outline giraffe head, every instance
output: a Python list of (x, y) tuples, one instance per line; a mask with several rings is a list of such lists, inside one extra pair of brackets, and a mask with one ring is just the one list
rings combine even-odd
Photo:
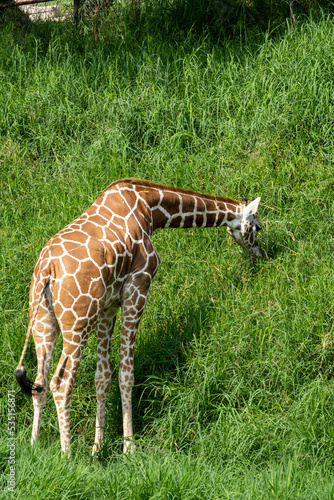
[(257, 211), (259, 203), (261, 199), (259, 196), (257, 199), (253, 199), (247, 206), (247, 199), (243, 198), (243, 204), (241, 212), (227, 229), (232, 238), (254, 258), (252, 259), (262, 257), (257, 238), (257, 234), (261, 229), (261, 224), (257, 216)]

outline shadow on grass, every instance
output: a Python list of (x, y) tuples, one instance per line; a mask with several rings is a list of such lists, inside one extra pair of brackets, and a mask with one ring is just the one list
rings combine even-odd
[[(17, 27), (13, 32), (16, 43), (23, 45), (29, 50), (36, 51), (36, 40), (41, 54), (47, 52), (49, 45), (59, 36), (69, 52), (80, 54), (92, 52), (93, 45), (100, 44), (106, 47), (108, 54), (112, 46), (117, 47), (124, 43), (130, 51), (134, 43), (142, 43), (148, 36), (152, 44), (179, 43), (187, 39), (190, 33), (195, 37), (205, 35), (206, 39), (218, 40), (231, 39), (248, 44), (250, 37), (270, 31), (271, 36), (276, 36), (287, 28), (287, 20), (292, 22), (292, 18), (289, 3), (284, 0), (255, 0), (251, 2), (243, 0), (176, 0), (170, 1), (160, 0), (140, 2), (133, 0), (122, 4), (115, 3), (99, 13), (98, 19), (90, 10), (83, 11), (82, 20), (77, 26), (70, 22), (46, 21), (31, 22), (25, 18), (12, 16), (12, 24)], [(327, 13), (333, 11), (334, 7), (324, 0), (319, 0), (312, 2), (294, 2), (294, 13), (299, 20), (309, 16), (317, 17), (325, 9)], [(6, 11), (3, 15), (7, 16), (7, 25), (11, 19), (10, 12)], [(253, 49), (258, 51), (258, 37)]]
[[(188, 304), (182, 316), (177, 316), (171, 312), (171, 319), (163, 322), (157, 326), (155, 335), (136, 344), (135, 353), (135, 385), (132, 391), (134, 431), (138, 438), (142, 436), (145, 430), (153, 420), (161, 415), (163, 404), (161, 397), (161, 390), (175, 380), (180, 372), (185, 371), (189, 357), (191, 342), (205, 332), (206, 326), (210, 324), (210, 317), (212, 313), (212, 305), (207, 301), (196, 305)], [(109, 459), (112, 455), (121, 453), (122, 419), (121, 399), (118, 384), (117, 368), (115, 367), (113, 382), (108, 394), (106, 417), (106, 436), (105, 445), (100, 455), (100, 459)]]

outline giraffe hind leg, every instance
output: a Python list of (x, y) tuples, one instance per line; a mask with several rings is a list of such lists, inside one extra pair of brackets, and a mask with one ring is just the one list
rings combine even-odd
[(37, 317), (35, 325), (33, 329), (33, 334), (37, 355), (37, 361), (38, 371), (36, 379), (31, 389), (34, 407), (34, 417), (31, 444), (38, 440), (42, 414), (46, 401), (48, 390), (48, 374), (54, 350), (59, 333), (59, 327), (50, 303), (46, 302), (45, 306), (41, 307)]
[[(92, 328), (88, 327), (79, 332), (63, 331), (63, 350), (55, 372), (52, 378), (50, 385), (57, 411), (59, 426), (61, 445), (61, 449), (63, 453), (70, 453), (70, 406), (73, 386), (84, 348), (91, 332)], [(79, 344), (73, 340), (78, 336), (81, 338)]]
[[(73, 386), (83, 351), (88, 339), (96, 325), (104, 307), (105, 295), (105, 285), (102, 279), (94, 276), (97, 271), (95, 267), (87, 264), (81, 266), (80, 273), (75, 280), (72, 275), (66, 275), (59, 286), (56, 302), (54, 306), (56, 316), (63, 335), (63, 349), (56, 369), (51, 381), (50, 385), (57, 411), (58, 418), (62, 452), (70, 453), (70, 406)], [(80, 290), (77, 284), (80, 280), (82, 273), (89, 278), (89, 289), (85, 294)]]
[[(26, 339), (22, 354), (17, 368), (15, 373), (17, 381), (24, 392), (32, 396), (34, 407), (34, 414), (33, 427), (31, 441), (32, 445), (38, 439), (42, 412), (45, 405), (48, 388), (48, 373), (54, 349), (59, 332), (59, 326), (53, 309), (51, 292), (48, 280), (38, 296), (30, 305), (31, 317), (27, 332)], [(34, 384), (27, 377), (26, 370), (22, 363), (28, 346), (31, 331), (33, 335), (37, 357), (37, 377)], [(32, 295), (34, 296), (37, 294), (33, 290)], [(32, 310), (33, 302), (35, 305)]]

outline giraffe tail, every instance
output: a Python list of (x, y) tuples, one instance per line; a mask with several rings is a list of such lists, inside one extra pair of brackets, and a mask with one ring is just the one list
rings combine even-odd
[(40, 304), (45, 291), (50, 282), (50, 277), (45, 281), (43, 283), (43, 287), (40, 296), (39, 300), (35, 308), (31, 317), (27, 331), (26, 336), (25, 342), (22, 354), (18, 365), (15, 372), (15, 376), (17, 381), (21, 388), (22, 392), (31, 395), (33, 394), (33, 391), (41, 392), (43, 389), (43, 385), (34, 385), (34, 383), (27, 378), (26, 368), (23, 365), (23, 359), (25, 355), (28, 345), (29, 340), (33, 325), (35, 321)]
[(32, 381), (31, 381), (27, 378), (26, 369), (22, 364), (21, 367), (18, 367), (15, 372), (15, 376), (17, 381), (20, 386), (23, 393), (27, 394), (32, 395), (33, 391), (41, 392), (43, 390), (43, 386), (35, 386), (34, 388)]

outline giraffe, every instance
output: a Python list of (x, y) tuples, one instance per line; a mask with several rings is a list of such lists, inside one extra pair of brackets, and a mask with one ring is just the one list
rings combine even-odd
[[(199, 228), (219, 226), (226, 226), (233, 239), (255, 259), (261, 256), (256, 233), (262, 228), (256, 212), (261, 198), (253, 199), (247, 206), (247, 198), (240, 202), (230, 198), (208, 195), (138, 179), (129, 178), (112, 182), (84, 213), (50, 239), (41, 252), (36, 264), (31, 283), (29, 300), (30, 320), (23, 350), (16, 372), (16, 378), (23, 391), (33, 397), (34, 413), (31, 444), (38, 440), (42, 412), (46, 402), (48, 387), (48, 374), (56, 342), (61, 330), (63, 338), (63, 350), (50, 384), (58, 416), (62, 452), (70, 452), (70, 433), (69, 414), (72, 389), (82, 353), (89, 337), (95, 328), (97, 341), (97, 360), (95, 378), (97, 405), (95, 437), (92, 454), (97, 453), (102, 446), (104, 435), (106, 397), (111, 378), (110, 351), (111, 338), (118, 309), (122, 310), (119, 382), (122, 405), (123, 431), (123, 453), (133, 450), (132, 404), (131, 400), (134, 381), (134, 345), (137, 329), (146, 304), (150, 284), (159, 267), (159, 259), (151, 239), (152, 232), (159, 228)], [(34, 383), (29, 381), (23, 361), (31, 332), (35, 343), (38, 375)]]

